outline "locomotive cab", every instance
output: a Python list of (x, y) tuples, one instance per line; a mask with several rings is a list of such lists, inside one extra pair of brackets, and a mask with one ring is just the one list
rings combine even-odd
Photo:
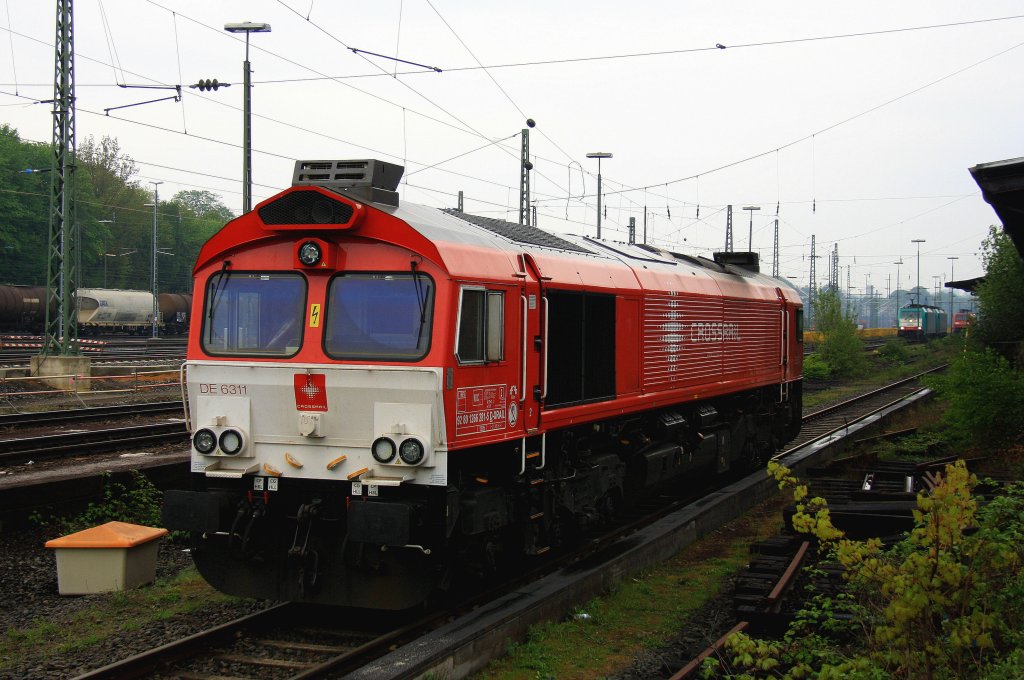
[(638, 246), (547, 233), (533, 227), (408, 204), (399, 205), (395, 191), (402, 169), (379, 161), (299, 161), (291, 187), (225, 226), (204, 246), (194, 271), (196, 285), (186, 366), (193, 488), (165, 495), (166, 526), (193, 532), (193, 557), (204, 577), (224, 593), (395, 610), (419, 604), (462, 569), (485, 575), (516, 556), (539, 555), (653, 490), (712, 473), (757, 466), (800, 428), (801, 308), (797, 291), (757, 272), (756, 255), (719, 262)]

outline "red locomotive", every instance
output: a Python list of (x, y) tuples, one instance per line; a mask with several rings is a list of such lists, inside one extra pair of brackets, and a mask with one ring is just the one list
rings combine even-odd
[(193, 489), (167, 493), (164, 516), (169, 526), (193, 531), (193, 556), (204, 577), (224, 592), (258, 597), (395, 609), (415, 605), (452, 577), (454, 566), (484, 571), (512, 555), (539, 554), (655, 488), (680, 483), (700, 472), (761, 465), (778, 446), (798, 433), (801, 418), (802, 306), (796, 290), (757, 271), (755, 255), (722, 253), (713, 261), (652, 248), (549, 233), (530, 226), (399, 202), (395, 190), (404, 168), (377, 161), (299, 161), (292, 186), (227, 225), (204, 246), (194, 270), (195, 294), (187, 366)]
[(952, 331), (954, 334), (967, 332), (975, 319), (975, 314), (967, 309), (961, 309), (953, 314), (953, 318)]

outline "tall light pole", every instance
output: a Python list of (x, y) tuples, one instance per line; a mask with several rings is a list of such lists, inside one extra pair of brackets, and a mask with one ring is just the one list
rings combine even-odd
[(917, 283), (916, 287), (917, 295), (917, 304), (920, 304), (920, 244), (927, 241), (924, 239), (914, 239), (910, 242), (917, 244)]
[[(108, 256), (106, 250), (106, 236), (104, 235), (102, 239), (103, 249), (103, 287), (107, 288), (107, 258)], [(100, 224), (114, 224), (114, 218), (109, 220), (96, 220)]]
[(587, 158), (598, 159), (597, 201), (597, 233), (596, 237), (600, 240), (601, 234), (602, 208), (602, 187), (601, 160), (606, 158), (609, 159), (613, 157), (613, 154), (608, 152), (593, 152), (585, 154)]
[(152, 261), (151, 265), (152, 281), (153, 310), (152, 321), (152, 338), (158, 338), (158, 319), (159, 313), (158, 300), (157, 267), (158, 255), (157, 251), (158, 219), (158, 208), (159, 200), (158, 185), (164, 183), (161, 181), (151, 181), (154, 187), (153, 219), (152, 236)]
[[(953, 318), (954, 314), (953, 305), (953, 286), (950, 284), (950, 310), (949, 317), (950, 331), (952, 331)], [(955, 260), (960, 259), (956, 256), (951, 256), (947, 257), (951, 262), (951, 270), (950, 283), (952, 283), (954, 279), (954, 268)]]
[(243, 214), (251, 211), (252, 205), (251, 150), (251, 71), (249, 57), (249, 34), (253, 32), (271, 32), (271, 25), (266, 23), (240, 22), (242, 23), (228, 23), (223, 27), (227, 32), (236, 33), (246, 33), (246, 52), (243, 71), (244, 81), (243, 106)]
[(899, 324), (899, 311), (900, 307), (899, 300), (900, 276), (900, 267), (903, 263), (901, 259), (893, 263), (897, 266), (896, 298), (896, 308), (895, 313), (897, 328)]
[(752, 220), (753, 212), (762, 209), (758, 206), (744, 206), (742, 209), (749, 212), (750, 217), (749, 221), (748, 242), (748, 252), (753, 252), (752, 247)]

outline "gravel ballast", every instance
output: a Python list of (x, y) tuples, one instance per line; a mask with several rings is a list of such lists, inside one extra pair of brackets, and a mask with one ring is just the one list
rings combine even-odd
[[(72, 641), (60, 633), (56, 641), (50, 636), (43, 636), (20, 661), (12, 661), (10, 650), (26, 631), (39, 630), (40, 624), (63, 631), (84, 618), (94, 616), (120, 594), (103, 594), (76, 596), (59, 596), (55, 554), (43, 547), (46, 540), (55, 537), (40, 529), (19, 529), (0, 533), (0, 595), (4, 604), (0, 609), (0, 624), (4, 632), (3, 648), (5, 652), (0, 660), (0, 678), (15, 680), (72, 678), (87, 671), (262, 609), (271, 603), (254, 600), (225, 599), (210, 592), (209, 599), (196, 603), (196, 608), (164, 618), (155, 617), (127, 631), (117, 629), (103, 639), (84, 640), (69, 651), (58, 651), (58, 646)], [(191, 558), (181, 547), (165, 541), (160, 547), (157, 569), (157, 581), (171, 580), (191, 565)]]

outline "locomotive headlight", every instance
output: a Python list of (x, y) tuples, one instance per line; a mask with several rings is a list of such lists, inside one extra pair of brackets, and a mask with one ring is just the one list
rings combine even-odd
[(196, 432), (192, 440), (195, 450), (204, 455), (209, 455), (213, 452), (217, 445), (217, 437), (211, 430), (203, 428)]
[(298, 257), (301, 263), (306, 266), (315, 266), (322, 260), (322, 252), (320, 247), (315, 241), (305, 241), (300, 247), (298, 253)]
[(416, 439), (410, 438), (403, 441), (399, 449), (399, 455), (402, 461), (409, 465), (416, 465), (423, 461), (425, 452), (423, 444)]
[(374, 441), (371, 447), (371, 452), (374, 459), (381, 463), (386, 464), (394, 460), (396, 453), (396, 445), (392, 440), (386, 437), (380, 437)]
[(219, 446), (222, 452), (226, 455), (232, 456), (238, 454), (243, 447), (244, 441), (241, 433), (235, 430), (228, 429), (221, 433), (219, 440)]

